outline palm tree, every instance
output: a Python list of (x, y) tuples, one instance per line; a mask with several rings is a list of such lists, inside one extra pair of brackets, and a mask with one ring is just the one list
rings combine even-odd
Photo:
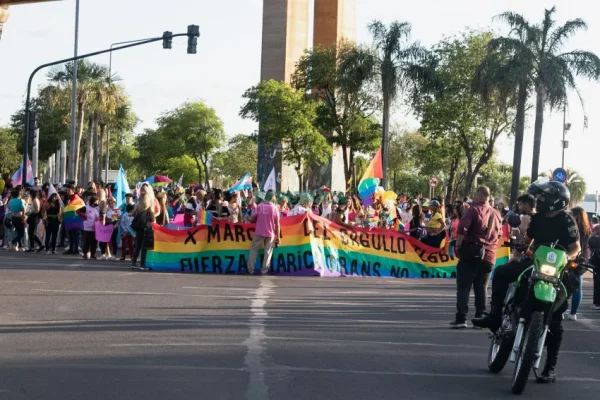
[(383, 186), (388, 187), (387, 170), (389, 159), (389, 140), (390, 108), (400, 92), (410, 89), (423, 75), (423, 69), (419, 63), (428, 55), (427, 50), (417, 42), (410, 42), (411, 26), (408, 22), (393, 22), (387, 27), (380, 21), (375, 20), (368, 27), (373, 37), (374, 45), (377, 52), (376, 57), (377, 69), (381, 79), (381, 87), (383, 99), (382, 148)]
[(495, 17), (509, 24), (510, 31), (508, 36), (495, 38), (490, 41), (488, 54), (476, 72), (473, 83), (474, 90), (482, 94), (486, 102), (496, 91), (512, 93), (516, 98), (516, 111), (514, 131), (515, 139), (510, 199), (516, 199), (520, 191), (520, 174), (527, 103), (531, 85), (531, 78), (535, 60), (532, 50), (537, 36), (536, 28), (520, 15), (513, 13), (507, 12)]
[(587, 24), (580, 18), (568, 21), (563, 25), (557, 27), (553, 16), (556, 11), (556, 7), (545, 10), (545, 16), (542, 24), (538, 29), (539, 33), (534, 52), (536, 62), (533, 76), (536, 94), (536, 111), (532, 173), (532, 180), (536, 179), (538, 175), (543, 123), (544, 108), (548, 104), (551, 109), (561, 106), (566, 107), (567, 103), (567, 89), (572, 89), (576, 91), (581, 99), (575, 80), (575, 76), (584, 77), (596, 81), (600, 79), (600, 58), (592, 52), (578, 50), (561, 53), (561, 49), (567, 40), (581, 30), (587, 30)]
[[(78, 68), (77, 76), (78, 80), (76, 102), (77, 100), (77, 116), (70, 116), (77, 119), (76, 141), (69, 146), (75, 146), (75, 159), (70, 161), (74, 164), (75, 177), (73, 177), (76, 181), (78, 180), (79, 162), (81, 154), (81, 143), (85, 120), (86, 108), (90, 99), (90, 94), (94, 92), (99, 84), (106, 78), (108, 70), (106, 66), (101, 65), (89, 62), (81, 59), (78, 63)], [(48, 77), (52, 85), (56, 85), (56, 89), (55, 93), (57, 102), (64, 101), (65, 97), (69, 98), (71, 91), (71, 81), (73, 73), (73, 63), (66, 63), (63, 67), (59, 67), (50, 71)]]

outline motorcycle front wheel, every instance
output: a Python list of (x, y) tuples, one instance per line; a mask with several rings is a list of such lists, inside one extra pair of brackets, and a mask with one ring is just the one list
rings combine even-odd
[(539, 312), (533, 312), (531, 315), (527, 330), (518, 356), (516, 362), (511, 390), (515, 394), (521, 394), (526, 386), (531, 370), (535, 362), (536, 353), (538, 348), (539, 341), (543, 333), (544, 326), (543, 319), (543, 314)]
[(508, 336), (500, 334), (495, 334), (492, 339), (490, 346), (488, 357), (488, 368), (493, 373), (500, 373), (509, 359), (514, 341), (514, 336)]

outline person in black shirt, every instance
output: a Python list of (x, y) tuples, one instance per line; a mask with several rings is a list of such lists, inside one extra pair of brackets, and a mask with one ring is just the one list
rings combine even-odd
[[(529, 187), (528, 192), (536, 198), (536, 205), (537, 213), (532, 216), (524, 241), (525, 245), (533, 243), (540, 245), (554, 243), (558, 241), (558, 245), (565, 249), (570, 260), (576, 258), (580, 252), (579, 233), (577, 225), (573, 218), (566, 210), (570, 200), (570, 192), (563, 183), (548, 181), (536, 181)], [(490, 314), (472, 321), (475, 326), (495, 331), (501, 326), (502, 308), (505, 297), (511, 282), (515, 282), (521, 273), (530, 266), (532, 262), (521, 262), (516, 253), (509, 263), (496, 268), (493, 280), (492, 289), (491, 310)], [(559, 292), (559, 297), (563, 296), (564, 300), (554, 314), (549, 328), (550, 332), (547, 338), (547, 358), (545, 367), (541, 375), (538, 379), (538, 383), (547, 383), (556, 381), (556, 366), (563, 333), (562, 320), (563, 314), (568, 308), (567, 293)], [(563, 278), (563, 282), (568, 279), (567, 275), (573, 273), (569, 271)]]

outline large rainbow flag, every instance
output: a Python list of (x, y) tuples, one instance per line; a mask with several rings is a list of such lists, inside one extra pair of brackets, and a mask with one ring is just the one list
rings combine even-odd
[(382, 162), (381, 147), (380, 147), (373, 159), (365, 171), (361, 180), (362, 181), (367, 178), (383, 178), (383, 171)]
[(63, 220), (65, 224), (65, 229), (68, 230), (83, 229), (83, 219), (75, 212), (79, 209), (85, 206), (85, 204), (81, 198), (77, 196), (77, 197), (66, 206), (64, 207), (63, 212)]
[[(455, 278), (458, 259), (443, 249), (432, 248), (405, 234), (394, 230), (365, 229), (361, 228), (347, 229), (325, 219), (311, 215), (281, 218), (282, 236), (280, 246), (274, 250), (270, 269), (273, 274), (284, 275), (340, 277), (338, 276), (352, 276), (402, 278)], [(153, 251), (149, 251), (146, 264), (154, 270), (169, 271), (184, 271), (219, 274), (242, 274), (248, 272), (248, 259), (254, 228), (254, 224), (233, 224), (222, 220), (213, 222), (212, 226), (201, 226), (175, 231), (154, 224), (155, 239)], [(507, 263), (509, 255), (509, 248), (497, 247), (497, 265)], [(261, 268), (263, 256), (261, 252), (256, 260), (255, 269)]]

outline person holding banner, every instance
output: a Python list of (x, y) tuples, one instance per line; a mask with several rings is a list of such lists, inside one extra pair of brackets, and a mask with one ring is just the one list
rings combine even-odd
[(274, 248), (279, 246), (280, 226), (279, 208), (274, 204), (275, 196), (273, 191), (268, 191), (262, 203), (257, 206), (253, 211), (251, 220), (256, 223), (256, 226), (249, 255), (248, 266), (248, 273), (253, 274), (256, 260), (260, 247), (264, 245), (264, 255), (262, 267), (260, 273), (265, 276), (268, 273)]
[(56, 245), (58, 233), (61, 223), (62, 211), (59, 202), (59, 197), (58, 193), (52, 193), (44, 206), (43, 216), (46, 227), (46, 235), (45, 242), (46, 254), (56, 254)]

